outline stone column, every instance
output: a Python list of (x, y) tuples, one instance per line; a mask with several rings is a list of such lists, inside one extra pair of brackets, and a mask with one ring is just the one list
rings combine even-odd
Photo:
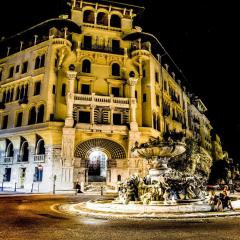
[(65, 127), (73, 127), (74, 123), (73, 117), (73, 113), (74, 95), (74, 82), (76, 79), (77, 73), (75, 70), (74, 72), (75, 68), (74, 64), (69, 66), (69, 71), (67, 71), (68, 85), (69, 89), (66, 97), (67, 97), (66, 102), (67, 100), (67, 116), (65, 120)]
[(94, 124), (94, 111), (96, 107), (96, 105), (91, 105), (91, 124)]
[(132, 131), (138, 131), (138, 125), (136, 121), (136, 104), (135, 93), (135, 89), (138, 79), (134, 77), (134, 76), (130, 74), (130, 76), (128, 80), (128, 83), (130, 87), (130, 100), (130, 127)]

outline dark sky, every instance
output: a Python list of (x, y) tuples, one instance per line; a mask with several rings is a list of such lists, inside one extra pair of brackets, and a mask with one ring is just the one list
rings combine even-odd
[[(240, 117), (238, 117), (240, 111), (239, 102), (240, 94), (238, 86), (240, 79), (238, 69), (240, 48), (239, 29), (239, 17), (237, 1), (222, 2), (218, 1), (202, 0), (189, 1), (153, 0), (137, 0), (145, 5), (146, 9), (141, 18), (139, 25), (142, 26), (144, 31), (152, 33), (157, 36), (166, 49), (183, 72), (192, 86), (192, 91), (202, 99), (208, 109), (207, 115), (215, 129), (222, 139), (224, 147), (235, 160), (240, 159), (240, 125)], [(0, 4), (1, 15), (0, 16), (0, 37), (12, 34), (52, 17), (57, 17), (63, 10), (64, 0), (43, 0), (39, 1), (27, 0), (20, 1), (10, 1)], [(134, 0), (128, 0), (129, 3)]]

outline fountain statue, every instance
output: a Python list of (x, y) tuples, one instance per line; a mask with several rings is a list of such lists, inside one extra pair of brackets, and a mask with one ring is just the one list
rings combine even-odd
[(183, 140), (183, 136), (178, 135), (174, 132), (175, 139), (169, 136), (162, 141), (158, 138), (150, 139), (149, 142), (138, 145), (137, 141), (131, 151), (147, 161), (149, 166), (149, 174), (143, 178), (141, 178), (137, 175), (132, 176), (120, 183), (118, 188), (119, 192), (118, 198), (113, 203), (123, 203), (121, 204), (136, 203), (140, 203), (154, 205), (184, 203), (194, 202), (203, 200), (205, 196), (206, 185), (207, 179), (211, 165), (211, 158), (207, 153), (202, 151), (192, 140)]

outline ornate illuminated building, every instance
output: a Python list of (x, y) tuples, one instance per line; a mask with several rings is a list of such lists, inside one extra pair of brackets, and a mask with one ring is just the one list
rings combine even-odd
[(70, 20), (64, 15), (57, 19), (51, 19), (0, 42), (0, 175), (0, 182), (4, 181), (4, 186), (22, 188), (26, 191), (36, 191), (47, 192), (52, 191), (54, 181), (58, 190), (72, 189), (76, 182), (91, 182), (102, 181), (114, 186), (116, 182), (134, 173), (144, 175), (148, 172), (145, 160), (132, 156), (131, 151), (136, 142), (141, 143), (148, 141), (150, 137), (158, 137), (169, 131), (183, 132), (187, 137), (197, 140), (204, 151), (211, 155), (213, 150), (219, 147), (215, 144), (213, 149), (210, 132), (213, 128), (205, 115), (206, 108), (200, 99), (190, 94), (184, 86), (180, 73), (171, 71), (171, 65), (161, 64), (163, 50), (157, 39), (153, 35), (142, 32), (141, 28), (134, 26), (133, 20), (143, 11), (143, 7), (105, 1), (98, 2), (87, 0), (73, 0), (72, 5), (72, 12)]

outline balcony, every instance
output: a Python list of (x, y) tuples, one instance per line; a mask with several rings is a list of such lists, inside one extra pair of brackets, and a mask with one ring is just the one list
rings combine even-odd
[(45, 154), (41, 154), (39, 155), (35, 155), (33, 156), (34, 160), (34, 163), (44, 163), (45, 161)]
[(80, 94), (75, 94), (74, 97), (74, 104), (79, 105), (89, 106), (92, 105), (106, 107), (113, 107), (125, 109), (129, 109), (130, 107), (129, 103), (129, 99), (127, 98), (108, 96), (102, 96), (96, 95), (93, 93), (92, 95)]
[(109, 133), (109, 134), (114, 132), (115, 133), (121, 133), (123, 134), (127, 132), (128, 131), (128, 127), (125, 125), (120, 125), (102, 124), (79, 123), (76, 125), (76, 129), (80, 129), (85, 131), (86, 132), (100, 132)]
[(106, 46), (96, 45), (86, 46), (83, 44), (82, 43), (81, 49), (84, 50), (92, 51), (101, 52), (115, 54), (120, 55), (124, 55), (124, 49), (122, 48), (114, 48)]
[(144, 58), (142, 59), (148, 60), (150, 56), (151, 51), (151, 47), (150, 43), (146, 42), (142, 43), (140, 42), (137, 42), (133, 43), (131, 50), (130, 48), (131, 57), (133, 58), (140, 57), (140, 56)]
[(14, 157), (3, 157), (0, 162), (0, 164), (8, 164), (6, 165), (10, 164), (13, 164)]
[(114, 27), (102, 25), (99, 24), (87, 23), (84, 22), (83, 25), (84, 27), (95, 28), (96, 28), (104, 30), (113, 31), (120, 32), (122, 31), (121, 28)]
[(21, 155), (17, 155), (17, 163), (28, 163), (28, 156)]

